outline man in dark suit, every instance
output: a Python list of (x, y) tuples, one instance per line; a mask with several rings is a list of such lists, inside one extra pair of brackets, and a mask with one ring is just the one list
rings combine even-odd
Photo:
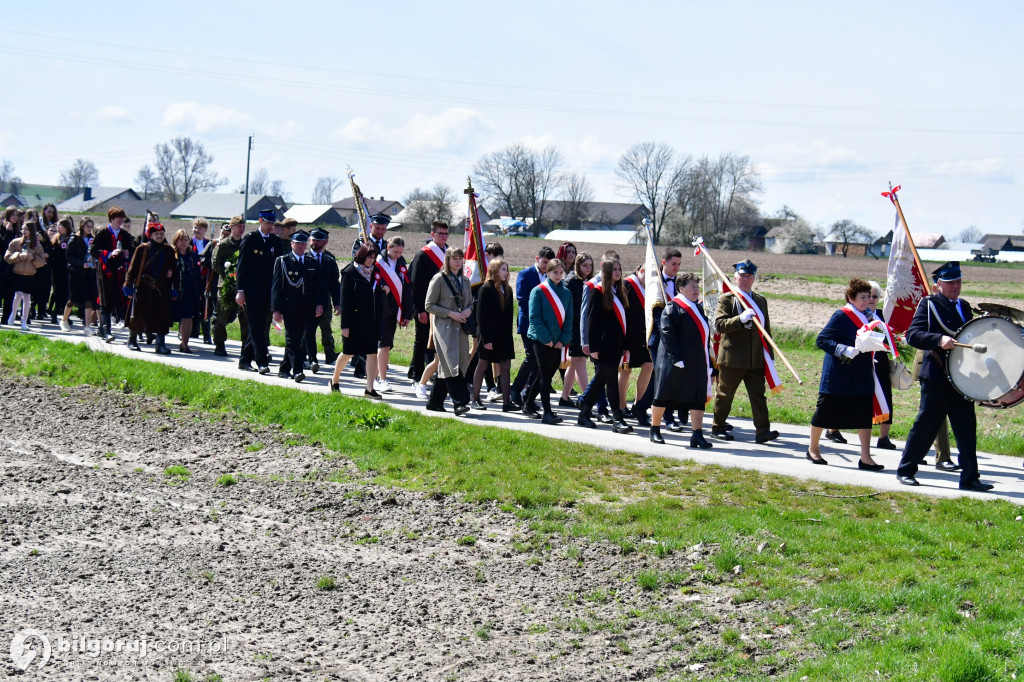
[(320, 285), (324, 293), (326, 307), (323, 315), (310, 317), (307, 321), (305, 345), (307, 358), (313, 373), (318, 372), (316, 332), (320, 330), (325, 356), (326, 364), (333, 365), (337, 357), (331, 324), (332, 320), (332, 309), (334, 317), (340, 315), (340, 269), (334, 256), (327, 248), (329, 233), (320, 227), (310, 233), (311, 250), (307, 255), (318, 263), (320, 277)]
[(953, 348), (956, 331), (974, 316), (970, 305), (959, 297), (962, 286), (962, 276), (959, 262), (947, 262), (931, 273), (939, 292), (926, 297), (920, 301), (906, 336), (907, 341), (911, 346), (926, 351), (919, 375), (921, 387), (919, 410), (907, 439), (897, 473), (898, 482), (911, 486), (919, 485), (916, 476), (919, 463), (923, 460), (944, 421), (947, 417), (957, 443), (961, 470), (959, 489), (981, 492), (991, 490), (993, 485), (980, 482), (976, 452), (976, 418), (974, 404), (964, 399), (953, 387), (945, 370), (949, 352)]
[[(545, 281), (548, 262), (556, 256), (550, 247), (545, 246), (540, 248), (535, 260), (535, 266), (521, 271), (516, 277), (516, 298), (519, 306), (517, 330), (523, 342), (524, 350), (524, 358), (511, 388), (510, 397), (513, 404), (523, 407), (523, 400), (521, 395), (525, 387), (533, 383), (533, 375), (538, 369), (537, 359), (533, 349), (533, 342), (528, 338), (529, 320), (529, 301), (531, 293), (541, 282)], [(532, 404), (532, 411), (538, 411), (537, 406)]]
[(269, 373), (269, 331), (271, 320), (271, 293), (274, 265), (277, 258), (285, 254), (287, 250), (285, 243), (273, 233), (275, 217), (273, 209), (259, 213), (259, 229), (245, 236), (239, 248), (239, 256), (237, 264), (237, 283), (236, 304), (244, 306), (250, 331), (248, 342), (242, 349), (239, 361), (239, 369), (250, 370), (252, 361), (256, 361), (260, 375)]
[(286, 348), (278, 373), (280, 377), (301, 382), (305, 378), (303, 367), (306, 351), (305, 341), (307, 320), (323, 317), (327, 300), (325, 289), (321, 286), (320, 271), (317, 261), (306, 253), (309, 235), (300, 231), (291, 236), (291, 253), (279, 257), (275, 262), (272, 281), (271, 305), (275, 322), (285, 324)]
[[(717, 361), (719, 368), (712, 435), (725, 440), (735, 440), (726, 422), (729, 415), (735, 393), (742, 382), (746, 387), (755, 429), (755, 442), (762, 443), (778, 438), (779, 432), (770, 429), (770, 421), (765, 391), (767, 382), (765, 373), (767, 360), (760, 333), (752, 321), (756, 315), (769, 335), (771, 330), (767, 302), (764, 297), (752, 291), (757, 269), (756, 265), (747, 259), (734, 265), (735, 275), (729, 291), (720, 297), (715, 315), (715, 325), (722, 338)], [(747, 306), (742, 306), (737, 296), (742, 296)]]
[(425, 365), (433, 359), (433, 352), (427, 349), (430, 330), (429, 316), (425, 309), (425, 300), (430, 281), (441, 269), (449, 235), (449, 226), (445, 221), (437, 220), (431, 224), (431, 240), (416, 253), (410, 265), (409, 272), (413, 294), (413, 305), (415, 317), (415, 336), (413, 353), (408, 376), (417, 387), (424, 370)]

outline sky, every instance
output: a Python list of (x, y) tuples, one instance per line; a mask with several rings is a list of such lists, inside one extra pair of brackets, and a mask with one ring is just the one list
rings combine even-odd
[(154, 161), (153, 146), (185, 134), (203, 143), (231, 191), (245, 180), (247, 138), (253, 134), (252, 165), (283, 181), (292, 202), (308, 203), (318, 176), (344, 177), (350, 165), (365, 195), (400, 199), (413, 188), (443, 183), (460, 190), (479, 157), (517, 141), (536, 147), (556, 145), (570, 169), (587, 175), (598, 201), (631, 201), (614, 174), (617, 159), (631, 144), (649, 141), (667, 143), (680, 155), (747, 154), (762, 177), (761, 212), (769, 216), (786, 205), (818, 226), (849, 218), (880, 234), (893, 227), (894, 209), (881, 195), (890, 181), (903, 187), (900, 198), (911, 231), (954, 235), (971, 225), (986, 233), (1019, 233), (1024, 227), (1024, 40), (1024, 3), (1012, 2), (610, 2), (388, 2), (183, 2), (170, 3), (106, 2), (35, 2), (5, 7), (0, 56), (9, 96), (0, 103), (0, 160), (10, 160), (24, 182), (51, 184), (79, 157), (98, 166), (101, 186), (130, 186), (139, 168)]

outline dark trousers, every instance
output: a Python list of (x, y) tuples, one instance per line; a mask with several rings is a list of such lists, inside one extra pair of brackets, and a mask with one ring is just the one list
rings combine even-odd
[(519, 396), (523, 391), (533, 380), (533, 376), (536, 372), (537, 368), (537, 359), (534, 351), (533, 340), (528, 338), (526, 334), (520, 334), (523, 343), (525, 356), (515, 379), (512, 384), (511, 393), (515, 396)]
[[(655, 382), (652, 376), (643, 395), (635, 399), (632, 410), (634, 415), (644, 414), (650, 409), (653, 403), (654, 386)], [(658, 349), (660, 345), (660, 334), (656, 329), (648, 341), (648, 345), (652, 359), (656, 361)], [(673, 414), (674, 410), (666, 409), (664, 416), (664, 423), (670, 423), (673, 421)]]
[(430, 332), (430, 327), (429, 318), (427, 323), (421, 323), (417, 318), (415, 321), (415, 335), (413, 351), (409, 372), (409, 377), (418, 382), (421, 378), (426, 364), (433, 360), (434, 352), (427, 348)]
[(595, 373), (583, 396), (581, 411), (586, 413), (598, 402), (599, 398), (606, 395), (608, 404), (613, 414), (619, 412), (619, 408), (618, 363), (612, 364), (594, 363)]
[(444, 379), (440, 378), (435, 375), (435, 380), (428, 400), (427, 407), (434, 408), (443, 407), (446, 398), (450, 393), (454, 406), (468, 404), (470, 400), (467, 384), (464, 376), (460, 373), (459, 375)]
[(249, 343), (249, 328), (244, 308), (238, 306), (234, 302), (227, 306), (218, 300), (213, 317), (213, 329), (212, 333), (215, 346), (219, 348), (225, 345), (227, 338), (226, 327), (238, 317), (241, 336), (241, 342), (243, 349)]
[(67, 270), (62, 273), (55, 271), (53, 273), (50, 303), (50, 309), (53, 315), (60, 317), (63, 313), (65, 307), (69, 299), (69, 284)]
[(533, 339), (534, 353), (538, 363), (538, 368), (533, 374), (533, 379), (528, 388), (524, 405), (530, 404), (539, 393), (544, 412), (548, 413), (552, 412), (550, 401), (550, 383), (561, 362), (561, 349), (548, 346)]
[(299, 313), (290, 315), (284, 315), (285, 337), (285, 350), (283, 359), (279, 367), (279, 374), (297, 374), (303, 371), (303, 366), (306, 356), (306, 324), (309, 313)]
[(13, 302), (13, 283), (8, 274), (6, 277), (0, 280), (0, 304), (2, 304), (2, 316), (0, 316), (0, 324), (5, 324), (11, 313)]
[(36, 276), (34, 280), (31, 302), (31, 308), (35, 315), (41, 317), (45, 315), (48, 307), (51, 289), (52, 268), (50, 264), (36, 270)]
[(606, 413), (608, 408), (608, 402), (603, 383), (599, 383), (595, 374), (590, 380), (582, 395), (579, 400), (580, 406), (589, 401), (590, 406), (596, 405), (600, 413)]
[(960, 486), (972, 484), (979, 479), (976, 451), (976, 417), (974, 404), (964, 399), (947, 380), (922, 380), (919, 411), (909, 433), (897, 472), (900, 476), (915, 476), (918, 470), (918, 465), (925, 457), (947, 417), (957, 443), (958, 462), (961, 467)]
[(743, 369), (720, 366), (719, 371), (714, 412), (713, 427), (718, 430), (725, 430), (725, 424), (730, 412), (735, 393), (741, 383), (745, 385), (751, 407), (752, 417), (756, 432), (768, 431), (771, 426), (765, 393), (766, 381), (763, 368)]
[(239, 361), (244, 365), (255, 361), (258, 366), (269, 366), (269, 332), (271, 321), (271, 312), (269, 302), (260, 300), (251, 301), (247, 298), (245, 306), (245, 314), (249, 328), (249, 339), (242, 349)]
[(322, 316), (318, 317), (312, 312), (306, 322), (306, 357), (313, 363), (316, 359), (317, 354), (316, 339), (316, 331), (320, 329), (320, 339), (324, 346), (324, 359), (328, 365), (332, 364), (339, 358), (334, 349), (334, 333), (331, 329), (331, 320), (332, 308), (326, 307)]

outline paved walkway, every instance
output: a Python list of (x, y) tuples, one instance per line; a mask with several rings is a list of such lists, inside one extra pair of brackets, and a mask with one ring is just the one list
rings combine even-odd
[[(664, 429), (665, 446), (649, 442), (647, 429), (641, 428), (630, 434), (614, 434), (608, 426), (599, 424), (596, 430), (575, 427), (576, 410), (558, 409), (565, 422), (550, 427), (517, 413), (502, 413), (497, 403), (484, 412), (473, 410), (464, 418), (474, 423), (531, 432), (564, 440), (568, 438), (603, 449), (619, 449), (637, 453), (760, 471), (811, 480), (863, 486), (879, 490), (919, 493), (939, 497), (967, 496), (982, 499), (1002, 499), (1024, 506), (1024, 471), (1021, 458), (978, 452), (982, 481), (996, 484), (990, 493), (965, 492), (958, 489), (958, 472), (938, 472), (931, 466), (922, 467), (918, 477), (921, 485), (915, 488), (899, 485), (894, 473), (901, 452), (872, 449), (872, 457), (887, 468), (879, 473), (861, 471), (857, 467), (859, 449), (854, 436), (849, 445), (835, 445), (822, 439), (822, 452), (830, 466), (813, 465), (804, 458), (809, 436), (809, 426), (772, 424), (780, 433), (780, 439), (761, 446), (753, 442), (754, 432), (750, 420), (732, 417), (737, 440), (728, 443), (713, 438), (714, 447), (709, 450), (688, 449), (689, 429), (678, 435)], [(228, 342), (229, 358), (213, 356), (212, 348), (201, 343), (192, 343), (195, 355), (158, 356), (146, 345), (141, 353), (126, 347), (127, 330), (115, 330), (116, 342), (109, 344), (94, 337), (85, 338), (78, 323), (69, 334), (62, 333), (56, 325), (34, 322), (30, 333), (77, 343), (86, 343), (95, 350), (227, 377), (294, 388), (303, 391), (327, 393), (332, 368), (323, 368), (318, 375), (309, 374), (301, 385), (277, 378), (275, 364), (267, 377), (237, 369), (238, 342)], [(426, 412), (423, 401), (415, 397), (404, 367), (392, 367), (390, 374), (392, 391), (385, 395), (385, 402), (394, 408), (415, 411), (439, 418), (454, 418), (449, 402), (447, 414)], [(353, 379), (347, 368), (340, 379), (342, 393), (361, 398), (366, 381)], [(177, 336), (169, 335), (168, 344), (172, 349), (177, 343)], [(273, 354), (279, 360), (283, 350), (277, 349)], [(928, 462), (934, 463), (934, 456), (930, 454)]]

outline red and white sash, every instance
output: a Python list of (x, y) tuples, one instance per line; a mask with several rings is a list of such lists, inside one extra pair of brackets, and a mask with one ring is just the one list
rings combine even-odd
[(404, 278), (395, 269), (394, 265), (390, 263), (383, 254), (379, 254), (377, 258), (376, 265), (383, 284), (389, 288), (390, 294), (394, 299), (397, 305), (396, 319), (400, 322), (402, 321), (402, 299), (404, 283)]
[[(890, 417), (891, 411), (886, 399), (876, 372), (874, 372), (874, 357), (875, 353), (871, 351), (872, 373), (874, 386), (873, 401), (873, 413), (872, 424), (880, 424), (884, 422)], [(865, 316), (848, 303), (841, 309), (853, 323), (860, 329), (881, 321), (876, 321), (869, 323)], [(883, 327), (885, 323), (881, 323)]]
[[(564, 327), (565, 319), (565, 310), (562, 302), (548, 281), (544, 281), (538, 286), (554, 311), (560, 330)], [(561, 350), (561, 362), (566, 362), (568, 359), (568, 347), (564, 344)]]
[(641, 284), (637, 275), (633, 274), (626, 279), (626, 281), (632, 288), (636, 296), (638, 297), (641, 307), (645, 306), (645, 286)]
[[(613, 287), (613, 307), (622, 331), (624, 340), (626, 336), (627, 326), (625, 307), (615, 292)], [(629, 361), (629, 351), (627, 348), (623, 354), (621, 364), (626, 365)], [(603, 296), (603, 285), (600, 283), (593, 285), (593, 289)]]
[[(777, 371), (769, 349), (769, 345), (760, 330), (761, 329), (757, 329), (762, 346), (764, 361), (764, 372), (768, 386), (772, 393), (780, 393), (782, 389), (780, 384), (782, 383)], [(766, 323), (766, 319), (764, 314), (757, 305), (753, 298), (738, 288), (731, 288), (734, 295), (740, 296), (755, 313), (763, 328)]]
[(422, 247), (421, 251), (427, 254), (439, 269), (443, 267), (444, 259), (444, 250), (433, 242), (430, 243)]
[(672, 298), (672, 301), (681, 307), (690, 317), (694, 322), (698, 329), (702, 339), (702, 345), (705, 357), (705, 369), (707, 377), (706, 389), (707, 401), (711, 401), (712, 395), (711, 367), (709, 351), (709, 345), (710, 329), (708, 323), (697, 307), (697, 305), (680, 294)]

